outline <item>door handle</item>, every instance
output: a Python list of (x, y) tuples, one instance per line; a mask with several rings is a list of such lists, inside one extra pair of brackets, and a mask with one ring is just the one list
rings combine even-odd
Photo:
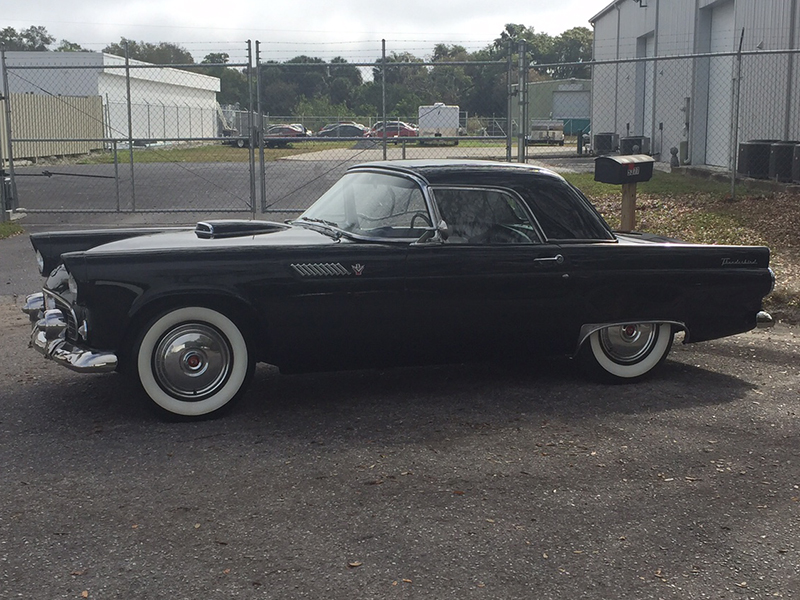
[(562, 254), (557, 254), (556, 256), (550, 257), (534, 258), (534, 262), (544, 263), (542, 262), (553, 262), (560, 265), (564, 263), (564, 258)]

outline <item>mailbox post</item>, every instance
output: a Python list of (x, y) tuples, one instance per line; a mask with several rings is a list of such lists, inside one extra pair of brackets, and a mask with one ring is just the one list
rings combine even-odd
[(637, 183), (651, 180), (653, 171), (654, 160), (650, 155), (637, 155), (607, 156), (600, 156), (595, 159), (595, 181), (604, 183), (622, 185), (622, 200), (621, 231), (631, 231), (635, 229), (636, 223), (635, 211)]

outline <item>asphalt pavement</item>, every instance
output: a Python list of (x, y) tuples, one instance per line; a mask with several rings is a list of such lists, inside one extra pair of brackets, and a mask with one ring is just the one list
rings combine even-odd
[(687, 599), (800, 598), (800, 417), (800, 329), (788, 325), (675, 349), (655, 377), (638, 385), (604, 386), (584, 380), (569, 361), (530, 362), (526, 365), (463, 365), (288, 376), (261, 365), (243, 402), (223, 420), (169, 425), (150, 415), (136, 390), (120, 375), (81, 375), (58, 367), (27, 348), (28, 318), (19, 311), (23, 296), (40, 284), (26, 238), (0, 240), (0, 530), (0, 588), (3, 598), (124, 598), (128, 599), (299, 598)]

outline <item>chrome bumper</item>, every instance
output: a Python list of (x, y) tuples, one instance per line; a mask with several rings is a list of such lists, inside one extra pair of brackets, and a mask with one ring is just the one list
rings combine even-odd
[(66, 320), (61, 310), (54, 308), (48, 308), (48, 303), (40, 292), (27, 297), (25, 308), (21, 309), (31, 318), (32, 326), (30, 345), (46, 357), (74, 371), (85, 373), (101, 373), (114, 371), (118, 363), (117, 356), (111, 352), (99, 352), (78, 346), (65, 339)]
[(757, 328), (769, 328), (774, 326), (775, 324), (774, 320), (768, 312), (764, 311), (759, 311), (756, 316), (756, 324)]

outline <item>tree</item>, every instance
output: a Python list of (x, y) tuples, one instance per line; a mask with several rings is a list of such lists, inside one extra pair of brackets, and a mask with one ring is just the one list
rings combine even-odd
[(431, 61), (439, 64), (429, 69), (429, 76), (430, 84), (427, 91), (429, 95), (427, 103), (441, 102), (461, 105), (464, 101), (464, 91), (473, 87), (472, 79), (466, 72), (464, 66), (448, 65), (447, 63), (458, 61), (466, 61), (470, 57), (467, 51), (463, 46), (457, 45), (449, 46), (445, 44), (436, 44)]
[(124, 57), (126, 53), (126, 45), (129, 58), (160, 65), (171, 64), (193, 64), (194, 60), (191, 54), (185, 49), (177, 44), (162, 42), (156, 44), (131, 40), (122, 37), (119, 43), (112, 44), (104, 48), (102, 52)]
[(327, 63), (321, 58), (300, 55), (289, 60), (284, 64), (297, 66), (283, 68), (283, 76), (285, 81), (295, 86), (298, 94), (307, 99), (311, 99), (327, 92), (329, 75)]
[(519, 42), (524, 41), (531, 58), (531, 62), (542, 62), (542, 59), (548, 56), (552, 50), (553, 38), (549, 35), (545, 33), (536, 33), (533, 27), (528, 27), (521, 24), (508, 23), (505, 27), (500, 36), (496, 38), (493, 45), (498, 52), (501, 58), (507, 57), (510, 51), (512, 55), (517, 53)]
[(507, 112), (508, 84), (507, 65), (476, 64), (480, 62), (495, 61), (503, 57), (494, 44), (482, 49), (469, 55), (469, 60), (475, 61), (475, 64), (465, 67), (465, 74), (470, 78), (472, 85), (464, 90), (463, 99), (459, 104), (471, 114), (487, 116), (494, 115), (502, 115)]
[(433, 54), (431, 58), (431, 62), (450, 61), (464, 61), (468, 60), (468, 52), (463, 46), (457, 45), (447, 46), (449, 45), (441, 43), (435, 45)]
[(345, 79), (350, 82), (353, 86), (360, 86), (363, 82), (363, 78), (359, 69), (355, 66), (348, 63), (347, 60), (341, 57), (334, 57), (331, 61), (328, 71), (332, 79)]
[(62, 39), (55, 51), (60, 52), (83, 52), (90, 51), (76, 43), (70, 42), (66, 39)]
[(6, 51), (47, 51), (49, 45), (55, 42), (56, 38), (50, 35), (44, 26), (31, 26), (18, 32), (12, 27), (6, 27), (0, 31), (0, 44)]
[(211, 53), (206, 55), (201, 62), (204, 64), (227, 64), (229, 61), (229, 53)]
[[(565, 31), (554, 39), (549, 62), (556, 63), (574, 63), (590, 61), (592, 57), (593, 35), (589, 29), (584, 27), (577, 27)], [(570, 66), (553, 69), (552, 75), (557, 79), (574, 78), (587, 78), (591, 76), (590, 68), (586, 66)]]

